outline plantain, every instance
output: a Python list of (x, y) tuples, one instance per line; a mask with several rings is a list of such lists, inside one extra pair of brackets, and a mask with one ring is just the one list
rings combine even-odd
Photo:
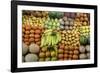
[(43, 47), (45, 42), (45, 37), (42, 37), (41, 40), (41, 47)]

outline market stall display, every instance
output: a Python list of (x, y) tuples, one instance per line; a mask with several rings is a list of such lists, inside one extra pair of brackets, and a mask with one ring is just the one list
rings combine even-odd
[(22, 54), (23, 58), (22, 61), (25, 62), (47, 61), (51, 61), (68, 60), (76, 60), (89, 59), (90, 57), (90, 15), (87, 13), (80, 13), (64, 12), (46, 11), (38, 11), (24, 10), (22, 16), (22, 40), (23, 44), (22, 49)]

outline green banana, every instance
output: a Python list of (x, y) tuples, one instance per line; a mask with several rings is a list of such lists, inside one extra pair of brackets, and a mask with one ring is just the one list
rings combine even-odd
[(51, 34), (52, 33), (52, 29), (47, 29), (49, 30), (44, 31), (44, 34)]
[(48, 36), (48, 46), (52, 45), (51, 44), (51, 36)]
[(56, 45), (58, 43), (57, 36), (54, 36), (54, 45)]
[(41, 40), (41, 47), (43, 47), (44, 46), (45, 38), (46, 37), (42, 37)]

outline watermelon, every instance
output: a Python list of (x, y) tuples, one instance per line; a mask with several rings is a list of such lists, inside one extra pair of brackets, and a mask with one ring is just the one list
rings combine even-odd
[(81, 36), (80, 39), (80, 44), (82, 45), (86, 45), (88, 40), (87, 39), (85, 36)]
[(52, 11), (50, 12), (49, 13), (49, 17), (52, 18), (62, 18), (64, 14), (62, 13), (64, 12), (60, 12)]

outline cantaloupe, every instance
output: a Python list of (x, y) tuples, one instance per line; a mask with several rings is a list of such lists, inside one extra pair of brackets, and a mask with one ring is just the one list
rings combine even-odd
[(27, 54), (25, 57), (25, 62), (34, 62), (38, 61), (38, 56), (35, 54)]
[(86, 51), (84, 46), (80, 46), (80, 50), (79, 48), (80, 53), (85, 53), (85, 51)]
[(87, 58), (86, 54), (80, 54), (79, 58), (82, 59), (86, 59)]
[(31, 44), (30, 44), (29, 48), (29, 52), (34, 53), (38, 53), (40, 49), (41, 48), (37, 45), (33, 43)]

